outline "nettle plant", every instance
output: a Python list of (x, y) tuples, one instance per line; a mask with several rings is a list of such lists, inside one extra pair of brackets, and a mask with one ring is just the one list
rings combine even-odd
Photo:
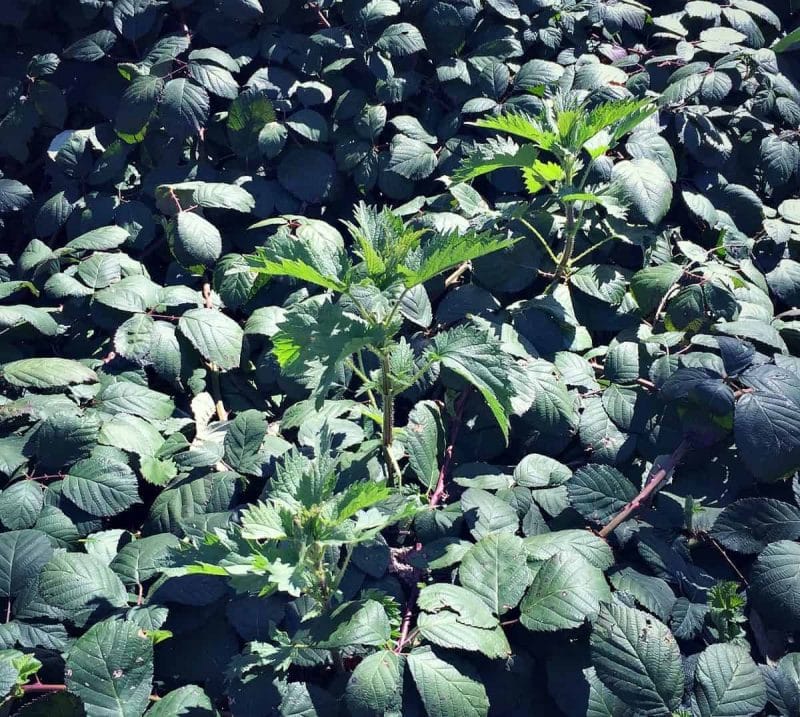
[(406, 319), (423, 327), (430, 325), (430, 303), (423, 284), (449, 271), (463, 271), (469, 261), (512, 246), (516, 239), (489, 232), (438, 232), (425, 227), (414, 227), (386, 208), (380, 211), (362, 204), (356, 208), (354, 222), (347, 224), (356, 260), (351, 259), (339, 232), (325, 223), (296, 217), (261, 222), (254, 227), (279, 225), (270, 242), (249, 262), (252, 268), (265, 277), (289, 277), (326, 290), (322, 293), (294, 303), (286, 311), (272, 338), (274, 355), (284, 372), (299, 379), (311, 392), (318, 408), (333, 389), (347, 389), (354, 377), (358, 384), (354, 395), (367, 397), (363, 411), (378, 427), (388, 473), (399, 486), (403, 477), (395, 449), (395, 397), (431, 378), (442, 365), (479, 390), (506, 438), (520, 371), (512, 356), (504, 351), (502, 342), (489, 328), (467, 323), (435, 333), (420, 350), (398, 335)]
[[(539, 241), (555, 267), (549, 290), (553, 289), (579, 261), (610, 240), (621, 236), (604, 218), (624, 219), (630, 209), (647, 222), (657, 224), (667, 212), (672, 198), (672, 183), (662, 168), (646, 155), (613, 163), (610, 153), (633, 131), (655, 113), (656, 105), (651, 98), (607, 101), (590, 107), (587, 93), (578, 91), (558, 92), (541, 101), (542, 109), (536, 116), (517, 111), (477, 120), (475, 126), (526, 140), (521, 146), (506, 137), (493, 138), (482, 144), (463, 162), (453, 177), (454, 181), (465, 182), (501, 169), (520, 168), (526, 191), (535, 200), (531, 210), (554, 214), (556, 227), (560, 226), (560, 243), (554, 251), (547, 239), (523, 216), (519, 220)], [(606, 235), (576, 255), (575, 248), (579, 234), (588, 232), (589, 224), (597, 224)], [(591, 216), (595, 207), (602, 207), (606, 211), (600, 216)], [(601, 164), (602, 171), (593, 171)]]

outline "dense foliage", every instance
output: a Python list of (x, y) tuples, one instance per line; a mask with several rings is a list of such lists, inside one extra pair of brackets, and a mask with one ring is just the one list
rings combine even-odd
[(0, 524), (0, 713), (22, 717), (369, 716), (737, 717), (800, 714), (800, 219), (800, 4), (795, 0), (663, 1), (650, 9), (633, 0), (4, 0), (0, 4)]

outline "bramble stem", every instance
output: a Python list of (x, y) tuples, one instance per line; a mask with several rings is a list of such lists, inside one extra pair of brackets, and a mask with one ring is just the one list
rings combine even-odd
[(635, 498), (631, 501), (598, 533), (601, 538), (606, 538), (622, 523), (630, 518), (658, 489), (665, 480), (670, 476), (672, 472), (685, 455), (690, 447), (688, 441), (684, 439), (669, 456), (666, 461), (650, 474), (643, 488)]
[(437, 483), (435, 488), (429, 499), (429, 506), (434, 509), (444, 496), (447, 476), (452, 461), (455, 443), (459, 433), (462, 421), (463, 413), (470, 390), (468, 386), (462, 393), (455, 407), (455, 412), (448, 444), (445, 452), (445, 456), (439, 474)]
[(415, 583), (409, 596), (403, 616), (400, 635), (396, 646), (393, 651), (397, 654), (400, 654), (405, 646), (409, 642), (410, 638), (409, 633), (411, 624), (414, 614), (414, 609), (419, 593), (419, 588)]

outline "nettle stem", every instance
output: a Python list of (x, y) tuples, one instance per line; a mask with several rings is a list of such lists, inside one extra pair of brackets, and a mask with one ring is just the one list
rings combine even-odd
[(639, 494), (631, 501), (599, 532), (599, 537), (606, 538), (622, 523), (627, 520), (645, 503), (654, 495), (664, 481), (668, 479), (672, 472), (688, 451), (690, 446), (688, 441), (684, 439), (673, 451), (665, 461), (652, 471)]
[(388, 351), (384, 350), (381, 354), (381, 393), (383, 414), (382, 419), (382, 444), (388, 476), (393, 476), (396, 486), (402, 486), (402, 474), (398, 464), (392, 452), (394, 421), (394, 406), (393, 387), (390, 372), (390, 364)]
[(565, 244), (558, 264), (555, 271), (554, 276), (548, 288), (548, 292), (554, 290), (568, 269), (574, 248), (577, 231), (575, 219), (575, 211), (573, 202), (567, 202), (565, 209), (566, 218), (565, 229)]

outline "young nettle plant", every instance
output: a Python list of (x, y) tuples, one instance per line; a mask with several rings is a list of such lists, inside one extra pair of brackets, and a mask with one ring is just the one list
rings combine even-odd
[(219, 530), (206, 536), (197, 553), (185, 553), (190, 568), (178, 572), (201, 573), (230, 577), (234, 587), (262, 595), (283, 592), (295, 597), (307, 594), (322, 607), (331, 605), (348, 566), (355, 546), (371, 540), (384, 529), (396, 522), (414, 515), (417, 502), (394, 493), (385, 483), (355, 480), (341, 484), (343, 452), (335, 454), (332, 448), (333, 436), (323, 424), (313, 458), (291, 449), (281, 460), (260, 501), (242, 511), (241, 526), (228, 531)]
[(655, 224), (663, 217), (670, 205), (672, 190), (670, 179), (656, 163), (646, 157), (617, 162), (611, 171), (609, 182), (592, 179), (592, 169), (599, 160), (608, 156), (626, 136), (655, 112), (656, 107), (650, 99), (629, 99), (608, 102), (589, 108), (583, 93), (571, 92), (544, 99), (542, 112), (536, 116), (515, 112), (477, 120), (475, 126), (527, 140), (522, 145), (503, 137), (490, 139), (465, 159), (453, 177), (455, 182), (466, 182), (503, 168), (520, 168), (528, 194), (538, 198), (545, 194), (543, 208), (561, 218), (561, 251), (557, 253), (543, 236), (525, 218), (521, 220), (540, 242), (555, 265), (555, 272), (549, 288), (553, 289), (579, 260), (617, 234), (608, 226), (604, 227), (607, 237), (578, 255), (574, 254), (578, 235), (586, 228), (587, 212), (599, 206), (613, 217), (623, 218), (632, 205), (647, 222)]
[(397, 522), (412, 518), (421, 504), (415, 496), (403, 496), (382, 482), (347, 479), (343, 464), (345, 453), (333, 451), (333, 434), (323, 424), (312, 458), (292, 448), (281, 460), (260, 501), (242, 511), (240, 525), (216, 530), (175, 555), (177, 565), (166, 572), (171, 575), (199, 574), (225, 576), (236, 591), (266, 598), (300, 598), (301, 626), (283, 625), (277, 616), (269, 627), (269, 641), (251, 641), (244, 656), (232, 666), (239, 675), (261, 666), (284, 672), (295, 663), (305, 667), (333, 662), (341, 670), (341, 648), (360, 650), (388, 645), (400, 621), (396, 604), (382, 597), (373, 599), (365, 593), (357, 600), (345, 599), (352, 589), (340, 590), (356, 547), (374, 540), (381, 531)]
[(399, 484), (403, 478), (395, 446), (395, 398), (426, 376), (438, 363), (462, 377), (481, 393), (507, 439), (517, 367), (495, 336), (473, 324), (463, 324), (436, 334), (421, 352), (416, 352), (404, 338), (397, 338), (405, 318), (419, 322), (417, 306), (428, 303), (424, 283), (469, 261), (511, 246), (516, 239), (478, 231), (440, 233), (412, 226), (387, 209), (380, 210), (361, 204), (356, 207), (354, 221), (347, 224), (355, 256), (349, 256), (341, 235), (327, 224), (297, 217), (262, 222), (254, 226), (280, 225), (265, 247), (249, 260), (252, 269), (268, 277), (290, 277), (326, 290), (290, 306), (273, 339), (273, 352), (283, 371), (301, 379), (320, 403), (334, 387), (346, 388), (353, 376), (360, 384), (356, 393), (366, 397), (365, 412), (380, 428), (387, 472)]

